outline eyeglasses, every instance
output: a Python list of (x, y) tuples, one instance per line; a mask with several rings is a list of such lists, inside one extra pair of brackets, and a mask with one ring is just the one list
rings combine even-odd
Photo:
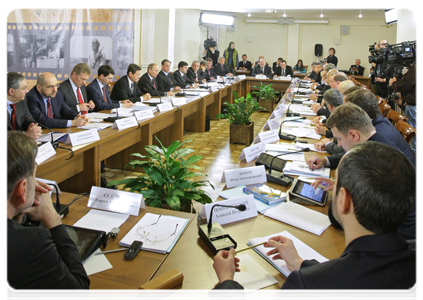
[(53, 85), (47, 86), (47, 89), (53, 89), (55, 87), (57, 90), (60, 86), (60, 84), (55, 84), (57, 85)]
[(158, 232), (154, 232), (154, 227), (150, 227), (156, 225), (159, 221), (161, 217), (161, 215), (159, 215), (159, 217), (156, 222), (153, 223), (144, 227), (140, 226), (137, 229), (137, 234), (146, 241), (148, 241), (154, 244), (154, 243), (158, 243), (163, 241), (167, 239), (176, 234), (178, 223), (176, 223), (175, 229), (173, 233), (163, 235), (163, 236), (159, 235)]

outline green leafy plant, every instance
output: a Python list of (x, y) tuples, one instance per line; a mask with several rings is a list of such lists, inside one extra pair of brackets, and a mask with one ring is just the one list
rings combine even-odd
[(124, 189), (130, 189), (131, 192), (138, 192), (144, 196), (146, 205), (156, 207), (164, 207), (169, 206), (175, 211), (183, 210), (188, 211), (191, 204), (191, 198), (203, 204), (212, 202), (211, 198), (202, 190), (198, 188), (209, 184), (214, 190), (214, 186), (207, 180), (203, 181), (195, 181), (191, 179), (200, 176), (208, 176), (203, 173), (193, 172), (191, 170), (201, 171), (200, 167), (194, 164), (203, 158), (198, 155), (193, 155), (186, 159), (185, 158), (195, 150), (181, 147), (190, 140), (181, 142), (175, 141), (167, 148), (156, 138), (161, 147), (154, 145), (148, 145), (144, 147), (148, 155), (143, 155), (139, 153), (135, 153), (131, 155), (148, 160), (134, 160), (129, 162), (127, 166), (144, 168), (144, 174), (134, 178), (128, 178), (121, 180), (111, 181), (108, 185), (116, 185), (125, 184)]
[(260, 86), (254, 86), (252, 87), (259, 90), (257, 91), (252, 91), (252, 94), (256, 96), (256, 97), (260, 99), (264, 99), (275, 100), (276, 99), (279, 92), (275, 91), (271, 86), (272, 86), (272, 84), (266, 85), (265, 86), (262, 82)]
[(251, 116), (254, 112), (264, 108), (259, 106), (258, 102), (253, 98), (249, 92), (246, 97), (247, 98), (242, 97), (238, 97), (237, 93), (234, 90), (233, 93), (235, 98), (233, 105), (226, 102), (223, 104), (227, 105), (225, 113), (220, 114), (216, 116), (216, 119), (220, 118), (229, 119), (230, 124), (243, 125), (248, 125), (251, 121)]

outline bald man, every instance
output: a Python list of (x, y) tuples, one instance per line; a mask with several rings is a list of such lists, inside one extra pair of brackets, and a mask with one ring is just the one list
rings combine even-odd
[(80, 115), (75, 112), (66, 104), (60, 91), (58, 91), (59, 85), (54, 74), (47, 72), (38, 75), (37, 84), (27, 93), (27, 102), (29, 110), (32, 115), (37, 122), (49, 128), (55, 128), (78, 127), (83, 126), (89, 121), (84, 115)]

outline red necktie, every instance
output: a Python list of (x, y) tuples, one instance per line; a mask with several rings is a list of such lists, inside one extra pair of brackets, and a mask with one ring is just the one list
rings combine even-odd
[[(78, 100), (79, 104), (85, 103), (84, 102), (79, 88), (77, 88), (78, 98)], [(80, 112), (84, 115), (88, 113), (85, 111)]]
[(12, 127), (14, 131), (16, 128), (16, 108), (15, 104), (10, 104), (10, 106), (12, 109), (11, 117)]
[(195, 72), (195, 79), (198, 80), (197, 72)]
[(103, 94), (103, 98), (104, 102), (108, 102), (107, 99), (105, 88), (105, 86), (102, 87)]
[(208, 70), (208, 74), (210, 77), (210, 69), (206, 69)]
[(47, 117), (51, 119), (53, 119), (53, 113), (50, 99), (48, 97), (47, 102)]
[(154, 89), (157, 91), (157, 89), (155, 83), (155, 78), (152, 78), (152, 81)]

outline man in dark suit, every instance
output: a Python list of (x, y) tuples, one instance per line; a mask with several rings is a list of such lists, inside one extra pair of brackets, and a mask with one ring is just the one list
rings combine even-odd
[(144, 94), (148, 93), (152, 96), (174, 96), (174, 92), (161, 90), (160, 91), (159, 86), (157, 80), (158, 74), (159, 72), (157, 64), (152, 63), (147, 66), (149, 67), (148, 68), (147, 73), (141, 76), (140, 80), (138, 82), (138, 86), (141, 90)]
[(181, 89), (181, 87), (177, 85), (173, 75), (170, 71), (171, 67), (171, 63), (169, 60), (165, 59), (161, 61), (161, 66), (162, 70), (159, 73), (157, 77), (157, 82), (158, 86), (158, 90), (168, 92), (166, 91), (179, 92)]
[[(416, 171), (404, 155), (389, 146), (375, 142), (367, 142), (354, 146), (342, 160), (337, 170), (335, 182), (325, 179), (330, 186), (326, 189), (333, 189), (333, 217), (343, 226), (346, 247), (340, 258), (321, 263), (314, 260), (305, 260), (299, 256), (292, 240), (282, 236), (271, 237), (263, 247), (269, 248), (267, 255), (274, 255), (271, 259), (283, 259), (291, 272), (281, 288), (287, 289), (410, 289), (416, 284), (416, 258), (415, 243), (407, 243), (397, 232), (416, 200)], [(215, 257), (213, 266), (219, 281), (218, 289), (243, 289), (241, 285), (233, 280), (239, 261), (235, 256), (235, 249), (228, 251), (219, 251)], [(318, 180), (313, 184), (316, 186), (322, 182)]]
[(184, 61), (180, 61), (178, 64), (178, 70), (173, 73), (174, 78), (177, 85), (183, 88), (187, 88), (198, 87), (199, 85), (200, 84), (196, 83), (188, 78), (186, 74), (188, 69), (188, 65), (189, 64)]
[(143, 94), (137, 85), (138, 82), (141, 76), (141, 68), (136, 64), (129, 64), (127, 71), (127, 75), (121, 77), (115, 84), (113, 88), (110, 96), (112, 100), (117, 101), (124, 99), (128, 99), (132, 102), (138, 102), (147, 101), (151, 99), (151, 94)]
[[(7, 139), (7, 255), (7, 279), (10, 286), (16, 289), (85, 289), (89, 287), (90, 281), (82, 264), (80, 255), (77, 247), (69, 235), (66, 228), (62, 223), (61, 218), (53, 206), (49, 192), (53, 189), (47, 185), (36, 180), (36, 167), (37, 145), (34, 140), (19, 132), (8, 132)], [(24, 226), (28, 221), (27, 216), (33, 221), (39, 221), (42, 226)]]
[(282, 60), (279, 67), (278, 65), (276, 68), (274, 77), (279, 76), (285, 77), (289, 75), (289, 76), (293, 77), (293, 71), (291, 66), (288, 66), (285, 60)]
[(219, 75), (215, 74), (212, 64), (213, 63), (212, 59), (208, 58), (207, 61), (208, 64), (204, 72), (205, 72), (205, 79), (208, 81), (213, 81), (218, 78), (216, 77)]
[(218, 62), (219, 63), (214, 66), (214, 71), (217, 75), (222, 76), (226, 76), (230, 77), (234, 75), (229, 71), (229, 70), (225, 63), (225, 57), (220, 57)]
[(239, 62), (239, 70), (243, 70), (250, 71), (252, 70), (252, 66), (251, 62), (247, 60), (247, 56), (248, 55), (244, 54), (242, 56), (242, 61)]
[(361, 63), (360, 59), (356, 59), (355, 63), (353, 66), (352, 64), (349, 71), (350, 73), (350, 75), (363, 75), (364, 73), (364, 67), (363, 67), (360, 65)]
[(197, 83), (203, 83), (207, 81), (203, 78), (202, 77), (200, 71), (200, 64), (197, 60), (193, 61), (192, 66), (188, 68), (187, 72), (187, 76), (190, 81)]
[(134, 105), (129, 99), (118, 101), (112, 101), (109, 94), (108, 85), (110, 83), (113, 81), (114, 71), (112, 67), (108, 65), (103, 65), (98, 68), (98, 74), (97, 78), (92, 81), (86, 88), (89, 99), (93, 100), (95, 104), (95, 108), (94, 111), (110, 110), (121, 107), (128, 108)]
[(14, 72), (7, 72), (7, 109), (8, 113), (7, 124), (7, 130), (10, 131), (12, 130), (23, 131), (26, 135), (36, 139), (41, 136), (42, 130), (38, 125), (29, 111), (25, 97), (28, 92), (27, 84), (26, 80), (24, 76), (18, 73)]
[(276, 68), (280, 66), (282, 61), (283, 61), (283, 58), (279, 57), (276, 62), (273, 62), (272, 69), (273, 72), (276, 72)]
[(268, 66), (265, 59), (263, 57), (260, 61), (260, 63), (254, 67), (253, 71), (251, 73), (252, 76), (257, 76), (255, 75), (261, 74), (265, 75), (267, 78), (271, 78), (272, 76), (272, 71), (270, 67), (271, 66)]
[(77, 127), (84, 126), (88, 121), (85, 116), (80, 115), (70, 109), (68, 105), (64, 101), (63, 96), (59, 90), (58, 92), (58, 87), (57, 80), (54, 74), (46, 72), (38, 76), (37, 83), (30, 91), (27, 95), (27, 101), (29, 110), (37, 122), (51, 128), (58, 128)]
[(63, 96), (65, 102), (74, 112), (83, 114), (84, 115), (91, 111), (95, 108), (94, 102), (88, 98), (85, 86), (86, 80), (91, 76), (91, 70), (89, 66), (85, 63), (79, 63), (72, 69), (70, 78), (64, 81), (60, 85), (59, 90)]

